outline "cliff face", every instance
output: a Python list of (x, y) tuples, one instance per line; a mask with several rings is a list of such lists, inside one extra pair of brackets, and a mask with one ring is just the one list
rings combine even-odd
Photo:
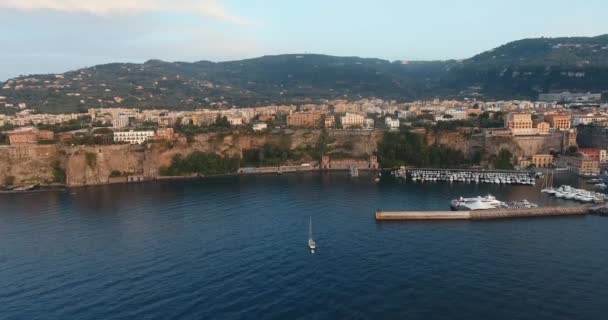
[(111, 146), (77, 147), (71, 148), (65, 148), (63, 153), (62, 162), (66, 175), (66, 183), (72, 186), (76, 186), (100, 184), (108, 183), (110, 176), (113, 171), (117, 171), (123, 174), (134, 175), (143, 175), (144, 148), (140, 146), (120, 145), (113, 145)]
[(509, 150), (515, 157), (530, 157), (536, 154), (548, 154), (552, 152), (563, 152), (568, 145), (568, 140), (567, 133), (560, 132), (556, 132), (549, 135), (537, 136), (518, 136), (512, 137), (490, 136), (485, 136), (484, 133), (471, 132), (466, 130), (462, 131), (441, 131), (437, 133), (431, 132), (426, 133), (427, 143), (440, 145), (461, 151), (466, 155), (470, 156), (477, 150), (482, 151), (487, 155), (494, 155), (499, 153), (503, 149)]
[(468, 128), (455, 131), (441, 131), (437, 132), (431, 131), (426, 132), (426, 138), (428, 145), (437, 145), (449, 148), (463, 152), (466, 156), (470, 156), (477, 150), (483, 149), (484, 143), (483, 135), (480, 135), (478, 132)]
[[(126, 181), (126, 176), (135, 176), (150, 179), (157, 178), (160, 166), (169, 166), (174, 156), (179, 154), (184, 156), (197, 151), (215, 153), (225, 156), (242, 157), (244, 151), (261, 148), (266, 144), (278, 145), (292, 149), (317, 146), (322, 136), (326, 135), (329, 146), (335, 152), (354, 157), (361, 157), (373, 154), (384, 135), (382, 131), (352, 131), (330, 130), (325, 133), (320, 130), (295, 130), (282, 133), (265, 133), (203, 134), (195, 136), (191, 142), (183, 140), (178, 141), (153, 143), (142, 146), (121, 145), (78, 147), (65, 147), (53, 145), (5, 146), (0, 148), (0, 183), (5, 182), (7, 177), (14, 177), (15, 184), (39, 183), (51, 183), (53, 179), (53, 165), (58, 162), (65, 171), (66, 183), (71, 186), (103, 184), (114, 181), (111, 177), (112, 173), (120, 173), (122, 181)], [(466, 155), (470, 156), (477, 151), (483, 151), (487, 155), (497, 154), (501, 149), (507, 149), (516, 157), (563, 150), (566, 144), (562, 132), (546, 136), (514, 137), (487, 137), (482, 133), (464, 130), (458, 131), (428, 132), (426, 137), (429, 144), (438, 144), (462, 151)]]
[[(286, 133), (222, 134), (211, 133), (198, 135), (190, 142), (182, 141), (150, 143), (144, 146), (120, 145), (76, 147), (41, 146), (26, 146), (18, 148), (10, 147), (0, 150), (0, 178), (10, 175), (16, 176), (16, 183), (29, 182), (47, 183), (52, 181), (52, 163), (58, 160), (66, 175), (66, 184), (73, 186), (104, 184), (116, 180), (111, 178), (112, 172), (121, 173), (123, 182), (128, 175), (151, 179), (158, 177), (160, 166), (169, 166), (174, 156), (178, 154), (184, 156), (196, 151), (214, 153), (225, 156), (242, 157), (243, 151), (260, 148), (267, 144), (286, 146), (292, 149), (316, 146), (323, 132), (319, 130), (294, 130)], [(336, 131), (327, 131), (328, 136), (332, 138), (332, 146), (334, 150), (346, 153), (355, 157), (372, 154), (376, 150), (378, 141), (382, 138), (382, 132)]]
[(54, 145), (31, 145), (26, 146), (4, 146), (0, 147), (0, 184), (4, 184), (5, 181), (12, 179), (16, 185), (20, 185), (34, 183), (44, 183), (48, 184), (53, 182), (53, 171), (52, 167), (55, 162), (59, 160), (59, 153), (58, 148)]

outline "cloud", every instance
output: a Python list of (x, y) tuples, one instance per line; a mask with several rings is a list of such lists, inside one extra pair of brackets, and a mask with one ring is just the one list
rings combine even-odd
[(23, 10), (51, 10), (72, 13), (86, 13), (103, 16), (114, 14), (130, 14), (154, 11), (160, 12), (164, 11), (195, 14), (235, 24), (246, 25), (251, 23), (251, 21), (233, 14), (229, 13), (220, 0), (0, 0), (0, 8), (5, 8)]

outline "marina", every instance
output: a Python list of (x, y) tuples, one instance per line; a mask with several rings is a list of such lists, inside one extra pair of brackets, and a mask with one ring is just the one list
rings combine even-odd
[(425, 168), (409, 169), (402, 167), (392, 172), (395, 177), (416, 182), (447, 182), (454, 183), (497, 184), (520, 185), (536, 185), (536, 180), (535, 173), (527, 171), (474, 170), (448, 169), (429, 169)]
[(552, 187), (541, 190), (541, 192), (563, 199), (568, 200), (572, 200), (581, 202), (586, 203), (603, 203), (607, 200), (607, 195), (602, 193), (575, 188), (568, 185), (564, 185), (557, 188), (552, 188)]

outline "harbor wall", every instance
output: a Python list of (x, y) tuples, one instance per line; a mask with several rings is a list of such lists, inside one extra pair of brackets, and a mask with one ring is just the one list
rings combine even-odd
[(431, 211), (427, 212), (413, 211), (376, 211), (375, 216), (376, 220), (381, 221), (408, 221), (431, 220), (487, 220), (498, 219), (521, 218), (547, 217), (558, 216), (582, 216), (588, 214), (591, 207), (584, 205), (572, 207), (544, 207), (532, 208), (510, 209), (497, 209), (473, 211)]

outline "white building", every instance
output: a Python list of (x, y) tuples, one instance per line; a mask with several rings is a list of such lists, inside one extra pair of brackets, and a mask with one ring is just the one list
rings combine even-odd
[(256, 122), (255, 124), (254, 122), (252, 126), (253, 130), (253, 131), (257, 132), (262, 131), (267, 129), (268, 127), (267, 123), (261, 122)]
[(346, 129), (346, 128), (359, 127), (364, 127), (366, 123), (365, 118), (363, 115), (361, 115), (353, 113), (346, 113), (345, 116), (340, 117), (341, 121), (342, 127)]
[(370, 118), (366, 118), (365, 121), (365, 129), (369, 130), (373, 130), (374, 128), (375, 123), (374, 119)]
[(228, 116), (227, 119), (229, 123), (233, 126), (238, 126), (243, 125), (243, 118), (241, 117), (236, 117)]
[(601, 150), (600, 151), (600, 163), (604, 163), (608, 162), (608, 154), (607, 150), (603, 149)]
[(464, 120), (468, 119), (468, 115), (466, 111), (462, 110), (450, 109), (445, 112), (445, 114), (437, 115), (435, 117), (435, 121), (449, 121)]
[(114, 132), (113, 138), (114, 142), (127, 142), (131, 144), (141, 144), (155, 135), (155, 131), (137, 131), (129, 130), (131, 131)]
[(128, 127), (130, 123), (129, 116), (127, 115), (122, 115), (122, 114), (112, 118), (112, 124), (113, 128), (123, 128)]
[(588, 114), (584, 115), (574, 114), (576, 115), (572, 115), (572, 126), (584, 125), (597, 124), (602, 124), (608, 122), (608, 117), (603, 116), (599, 115)]
[(398, 130), (400, 126), (400, 120), (398, 119), (394, 119), (390, 117), (386, 117), (385, 119), (385, 123), (387, 127), (391, 130)]

